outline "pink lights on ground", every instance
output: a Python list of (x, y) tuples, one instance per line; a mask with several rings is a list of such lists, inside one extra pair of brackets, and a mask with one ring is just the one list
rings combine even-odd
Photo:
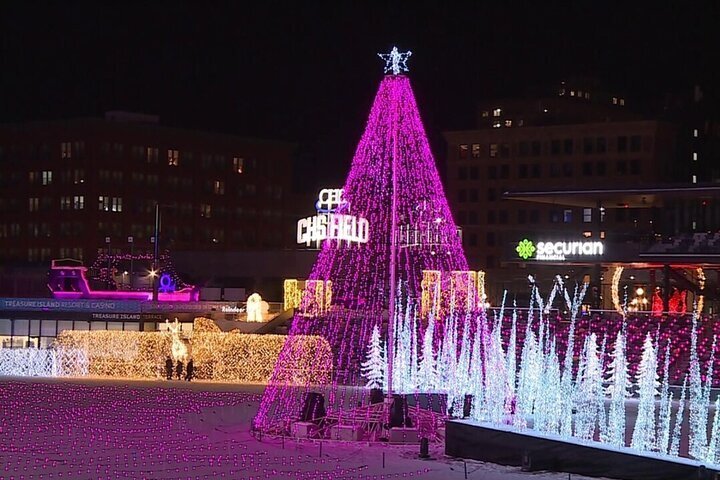
[[(457, 232), (428, 143), (409, 80), (404, 75), (387, 75), (382, 81), (374, 101), (365, 130), (356, 151), (344, 189), (345, 203), (337, 212), (365, 218), (369, 220), (369, 241), (363, 244), (350, 245), (334, 240), (325, 240), (309, 279), (333, 282), (333, 304), (323, 316), (295, 316), (289, 335), (321, 335), (328, 340), (334, 355), (334, 381), (324, 389), (330, 412), (363, 403), (365, 391), (361, 389), (337, 390), (337, 385), (361, 385), (360, 366), (368, 339), (374, 326), (379, 324), (383, 337), (387, 337), (387, 318), (390, 284), (390, 241), (392, 233), (393, 169), (395, 165), (397, 191), (395, 197), (398, 230), (404, 232), (419, 232), (412, 235), (404, 233), (405, 237), (422, 240), (403, 243), (403, 237), (398, 235), (396, 278), (403, 296), (419, 300), (421, 293), (422, 270), (467, 270), (467, 264)], [(309, 385), (304, 389), (286, 387), (279, 379), (271, 379), (255, 421), (256, 427), (263, 429), (295, 419), (301, 406), (303, 393), (314, 386)], [(289, 353), (282, 352), (276, 370), (290, 360)]]

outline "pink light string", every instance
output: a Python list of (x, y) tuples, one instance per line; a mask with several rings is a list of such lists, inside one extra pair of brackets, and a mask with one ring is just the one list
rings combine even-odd
[(325, 385), (288, 386), (282, 380), (283, 365), (290, 363), (289, 350), (281, 352), (275, 372), (267, 386), (253, 428), (287, 434), (292, 421), (297, 420), (305, 392), (316, 391), (324, 394), (328, 409), (342, 423), (343, 412), (365, 404), (368, 391), (358, 387), (366, 382), (359, 374), (373, 326), (380, 325), (383, 338), (387, 337), (388, 300), (389, 296), (393, 150), (397, 150), (397, 223), (400, 229), (413, 232), (412, 240), (399, 238), (396, 277), (400, 286), (397, 297), (420, 301), (422, 270), (467, 270), (467, 263), (427, 139), (408, 76), (388, 74), (381, 82), (344, 186), (345, 205), (340, 213), (367, 218), (370, 226), (369, 241), (363, 244), (351, 244), (336, 240), (325, 240), (309, 279), (332, 280), (333, 304), (322, 316), (300, 311), (294, 318), (289, 335), (320, 335), (327, 339), (333, 352), (332, 381)]

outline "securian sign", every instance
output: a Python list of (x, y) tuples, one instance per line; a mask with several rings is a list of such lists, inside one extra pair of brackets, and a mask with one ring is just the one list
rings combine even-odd
[(309, 245), (315, 241), (317, 245), (321, 241), (327, 239), (344, 240), (348, 242), (365, 243), (369, 240), (369, 224), (367, 219), (337, 212), (341, 207), (345, 207), (346, 203), (342, 196), (342, 189), (324, 189), (320, 191), (316, 207), (318, 212), (317, 216), (307, 217), (299, 220), (297, 224), (297, 243)]
[(524, 260), (531, 258), (535, 252), (535, 260), (565, 260), (567, 256), (601, 256), (604, 252), (604, 246), (603, 242), (597, 241), (580, 241), (566, 242), (562, 241), (552, 242), (538, 242), (535, 244), (528, 239), (524, 239), (518, 243), (516, 250), (517, 254)]

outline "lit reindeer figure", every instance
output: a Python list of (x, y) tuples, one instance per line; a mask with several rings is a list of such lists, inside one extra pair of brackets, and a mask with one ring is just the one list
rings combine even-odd
[(172, 335), (172, 341), (171, 352), (174, 361), (183, 360), (188, 356), (187, 347), (180, 337), (181, 329), (181, 325), (176, 317), (172, 325), (167, 318), (166, 321), (167, 331)]

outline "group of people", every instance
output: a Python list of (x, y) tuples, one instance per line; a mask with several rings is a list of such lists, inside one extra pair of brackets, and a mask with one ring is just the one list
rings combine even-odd
[(187, 381), (191, 381), (193, 377), (194, 367), (193, 361), (194, 360), (190, 359), (185, 367), (181, 360), (178, 360), (176, 365), (174, 365), (172, 360), (169, 355), (166, 360), (165, 365), (166, 376), (167, 380), (172, 380), (173, 376), (173, 370), (174, 370), (178, 381), (183, 378), (183, 369), (185, 369), (185, 374), (184, 379)]

